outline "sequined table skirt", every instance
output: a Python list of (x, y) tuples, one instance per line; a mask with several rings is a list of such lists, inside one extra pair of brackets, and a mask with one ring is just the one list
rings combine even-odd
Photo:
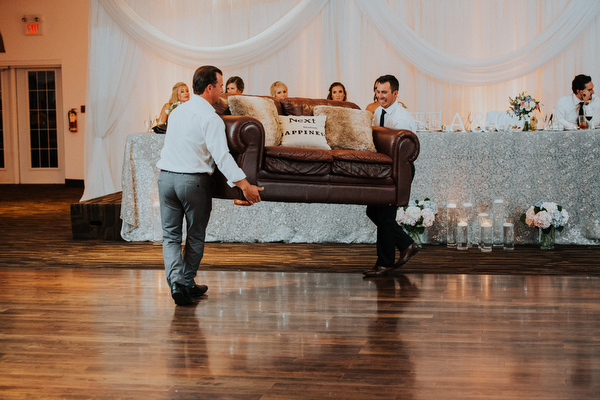
[[(415, 164), (416, 173), (412, 186), (411, 199), (430, 198), (438, 204), (440, 213), (436, 223), (424, 234), (424, 243), (444, 243), (443, 209), (448, 201), (460, 203), (471, 202), (477, 208), (489, 205), (496, 199), (504, 199), (506, 212), (516, 220), (525, 210), (539, 200), (551, 201), (563, 205), (572, 218), (556, 240), (557, 244), (590, 244), (600, 239), (600, 129), (590, 131), (461, 133), (417, 132), (422, 149)], [(235, 206), (232, 200), (214, 199), (213, 210), (207, 230), (207, 241), (237, 242), (354, 243), (375, 243), (376, 229), (365, 214), (365, 206), (353, 205), (262, 202), (250, 207)], [(123, 220), (122, 237), (128, 241), (147, 241), (160, 240), (161, 235), (156, 181), (158, 174), (156, 166), (164, 140), (164, 135), (142, 133), (128, 135), (125, 152), (122, 175), (123, 196), (121, 214)], [(517, 244), (537, 244), (537, 230), (517, 222), (515, 226), (515, 240)]]

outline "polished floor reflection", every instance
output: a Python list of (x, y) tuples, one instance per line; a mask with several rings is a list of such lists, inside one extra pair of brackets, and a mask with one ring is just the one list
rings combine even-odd
[(164, 399), (289, 399), (297, 398), (398, 399), (600, 399), (600, 277), (399, 274), (392, 277), (364, 280), (359, 274), (202, 271), (198, 280), (209, 285), (209, 294), (193, 307), (174, 307), (160, 270), (100, 269), (44, 269), (0, 268), (0, 390), (1, 399), (47, 398)]

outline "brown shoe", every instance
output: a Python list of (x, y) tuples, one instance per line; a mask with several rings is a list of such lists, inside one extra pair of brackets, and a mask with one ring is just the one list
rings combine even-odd
[(371, 269), (363, 272), (363, 275), (370, 277), (384, 276), (388, 274), (393, 271), (396, 267), (385, 267), (377, 265)]
[(420, 249), (418, 245), (414, 242), (410, 245), (400, 253), (400, 256), (395, 266), (399, 267), (409, 261), (411, 257), (418, 253), (419, 249)]

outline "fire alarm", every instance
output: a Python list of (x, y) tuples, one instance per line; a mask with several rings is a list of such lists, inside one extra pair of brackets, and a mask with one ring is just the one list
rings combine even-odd
[(23, 24), (24, 28), (24, 34), (27, 36), (43, 35), (43, 20), (41, 16), (37, 15), (25, 15), (22, 19)]

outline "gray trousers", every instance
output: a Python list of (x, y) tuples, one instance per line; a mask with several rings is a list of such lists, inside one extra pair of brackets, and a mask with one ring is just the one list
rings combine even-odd
[[(199, 265), (203, 256), (206, 230), (212, 208), (212, 195), (214, 184), (211, 176), (207, 174), (189, 174), (161, 171), (158, 180), (158, 187), (163, 237), (163, 255), (166, 278), (170, 288), (173, 283), (189, 286), (195, 285), (195, 279)], [(187, 225), (186, 236), (186, 242), (182, 252), (182, 243), (183, 221), (184, 217)]]

